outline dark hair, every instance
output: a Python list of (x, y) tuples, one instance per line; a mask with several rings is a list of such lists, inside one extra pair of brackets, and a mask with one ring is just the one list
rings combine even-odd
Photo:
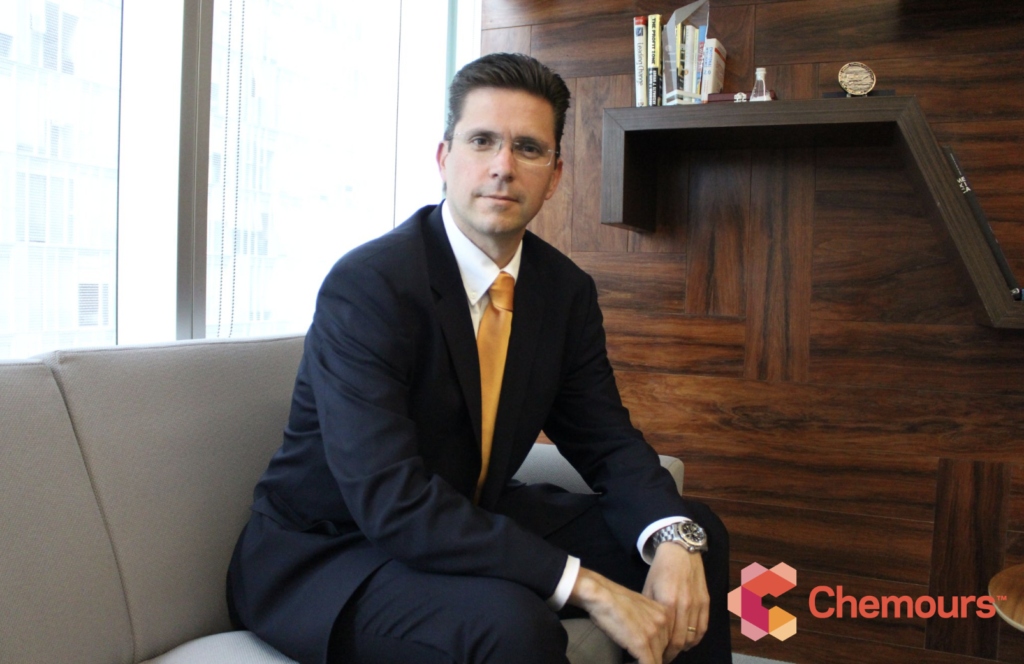
[(483, 56), (465, 66), (456, 73), (449, 89), (448, 117), (444, 135), (444, 141), (452, 141), (455, 126), (461, 118), (466, 98), (470, 92), (480, 88), (494, 88), (524, 91), (548, 101), (554, 110), (554, 118), (556, 146), (556, 156), (560, 154), (560, 145), (570, 101), (570, 92), (560, 76), (531, 56), (517, 53), (496, 53)]

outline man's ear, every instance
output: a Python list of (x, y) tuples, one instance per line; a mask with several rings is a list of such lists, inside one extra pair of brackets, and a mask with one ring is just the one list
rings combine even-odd
[(548, 188), (546, 192), (544, 200), (549, 200), (554, 195), (561, 178), (564, 164), (562, 158), (558, 157), (556, 164), (550, 180)]
[(446, 183), (446, 174), (445, 163), (449, 153), (447, 142), (443, 141), (438, 144), (436, 159), (439, 169), (441, 175), (442, 181)]

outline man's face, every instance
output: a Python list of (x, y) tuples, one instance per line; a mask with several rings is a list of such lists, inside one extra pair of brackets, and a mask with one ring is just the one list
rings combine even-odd
[(442, 178), (446, 185), (446, 196), (454, 218), (462, 231), (479, 246), (489, 237), (493, 239), (521, 237), (527, 225), (554, 193), (562, 173), (562, 160), (558, 159), (546, 166), (522, 163), (513, 156), (512, 139), (525, 139), (551, 149), (555, 149), (554, 112), (551, 104), (542, 98), (522, 91), (480, 87), (466, 95), (461, 118), (453, 130), (460, 137), (472, 137), (477, 133), (501, 136), (504, 140), (499, 153), (474, 151), (459, 138), (439, 144), (437, 159)]

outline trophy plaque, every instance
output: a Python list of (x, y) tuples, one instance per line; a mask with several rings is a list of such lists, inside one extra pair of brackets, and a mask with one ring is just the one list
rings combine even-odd
[(838, 80), (840, 85), (846, 92), (848, 96), (867, 96), (875, 86), (876, 80), (874, 72), (865, 64), (858, 62), (851, 62), (844, 65), (840, 70), (838, 76)]

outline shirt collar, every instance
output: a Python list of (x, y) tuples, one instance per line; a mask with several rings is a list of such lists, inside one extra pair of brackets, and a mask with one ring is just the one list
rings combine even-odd
[(517, 280), (520, 267), (523, 244), (521, 240), (508, 266), (501, 269), (478, 247), (467, 237), (455, 223), (446, 200), (442, 204), (442, 217), (446, 233), (455, 256), (470, 305), (475, 306), (486, 293), (500, 272), (504, 271)]

